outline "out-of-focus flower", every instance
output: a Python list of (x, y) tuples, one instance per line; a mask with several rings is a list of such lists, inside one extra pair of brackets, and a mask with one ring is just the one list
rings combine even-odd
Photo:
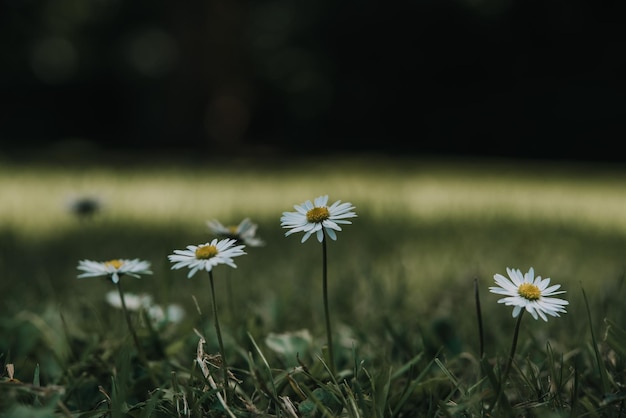
[[(142, 294), (124, 293), (124, 299), (127, 309), (131, 311), (138, 311), (142, 308), (149, 308), (152, 304), (153, 299), (150, 295), (146, 294)], [(121, 299), (118, 291), (109, 291), (106, 295), (106, 299), (107, 303), (113, 307), (121, 309), (123, 307)]]
[[(145, 310), (153, 325), (160, 326), (170, 323), (180, 323), (185, 316), (185, 311), (179, 304), (173, 304), (167, 305), (164, 309), (161, 305), (153, 303), (153, 299), (151, 295), (144, 293), (140, 294), (126, 293), (124, 295), (125, 307), (130, 311), (136, 311)], [(108, 291), (105, 297), (108, 304), (119, 309), (123, 309), (119, 292), (115, 291)]]
[(67, 206), (69, 211), (74, 214), (77, 218), (82, 219), (87, 219), (93, 217), (97, 213), (102, 210), (102, 204), (101, 200), (95, 197), (85, 196), (80, 196), (76, 197), (73, 197), (68, 200)]
[(258, 225), (251, 222), (250, 218), (244, 218), (238, 225), (224, 226), (222, 223), (215, 219), (207, 221), (207, 225), (213, 234), (220, 238), (228, 238), (237, 240), (239, 244), (244, 244), (251, 247), (259, 247), (265, 245), (265, 243), (261, 238), (257, 236), (257, 231)]
[(178, 323), (182, 321), (185, 316), (185, 312), (183, 308), (179, 305), (175, 304), (170, 304), (164, 308), (160, 305), (153, 305), (149, 307), (148, 311), (148, 315), (153, 322), (157, 325), (161, 325), (169, 323)]

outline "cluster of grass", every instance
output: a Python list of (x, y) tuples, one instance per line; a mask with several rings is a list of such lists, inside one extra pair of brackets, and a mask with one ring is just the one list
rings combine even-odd
[[(0, 315), (0, 417), (254, 417), (417, 417), (512, 417), (626, 416), (626, 340), (623, 277), (626, 230), (624, 172), (578, 166), (559, 170), (498, 165), (430, 164), (418, 161), (348, 160), (274, 167), (259, 165), (125, 169), (63, 167), (4, 167), (0, 173)], [(256, 222), (266, 246), (250, 248), (236, 260), (237, 269), (219, 265), (215, 270), (215, 288), (230, 385), (224, 384), (208, 276), (172, 270), (167, 255), (190, 244), (201, 244), (212, 238), (204, 221), (214, 219), (235, 224), (246, 216)], [(328, 246), (328, 293), (333, 335), (334, 368), (328, 365), (322, 293), (322, 249), (314, 238), (301, 245), (299, 236), (285, 237), (278, 218), (296, 204), (323, 194), (355, 205), (358, 216)], [(500, 298), (488, 291), (495, 273), (506, 274), (506, 267), (529, 269), (566, 289), (567, 313), (546, 322), (524, 316), (510, 372), (505, 374), (516, 323), (509, 308), (495, 302)], [(121, 311), (107, 303), (105, 295), (116, 287), (108, 279), (76, 279), (79, 259), (108, 260), (118, 258), (139, 258), (152, 262), (153, 276), (122, 278), (126, 294), (149, 294), (156, 305), (181, 307), (186, 314), (180, 321), (152, 320), (147, 309), (130, 312), (133, 325), (146, 360), (142, 361)], [(91, 216), (74, 217), (63, 202), (71, 194), (98, 197), (100, 210)]]

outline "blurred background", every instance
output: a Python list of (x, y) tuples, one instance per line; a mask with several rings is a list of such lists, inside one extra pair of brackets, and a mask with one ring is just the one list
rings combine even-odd
[(624, 161), (624, 155), (615, 151), (626, 134), (626, 55), (624, 51), (624, 3), (616, 1), (448, 0), (355, 1), (221, 0), (170, 2), (159, 0), (0, 0), (0, 35), (2, 62), (0, 69), (0, 157), (17, 159), (34, 153), (68, 159), (108, 151), (212, 156), (229, 155), (268, 155), (372, 152), (390, 154), (503, 156), (577, 160)]

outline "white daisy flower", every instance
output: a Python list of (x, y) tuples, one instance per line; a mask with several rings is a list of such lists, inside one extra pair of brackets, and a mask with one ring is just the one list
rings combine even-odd
[(555, 317), (560, 317), (559, 313), (567, 313), (564, 307), (570, 303), (567, 300), (551, 297), (555, 295), (565, 293), (565, 291), (558, 290), (562, 285), (555, 285), (548, 287), (550, 282), (550, 278), (542, 279), (541, 276), (534, 277), (534, 269), (531, 267), (525, 275), (518, 269), (511, 269), (507, 267), (507, 272), (510, 279), (495, 273), (494, 278), (498, 287), (494, 286), (489, 288), (491, 292), (497, 294), (507, 296), (497, 301), (508, 306), (514, 306), (512, 317), (517, 317), (523, 309), (529, 312), (536, 321), (540, 317), (547, 322), (546, 314)]
[(85, 272), (78, 275), (77, 278), (94, 277), (107, 276), (117, 285), (121, 276), (128, 275), (136, 278), (140, 278), (142, 274), (153, 274), (150, 270), (150, 262), (138, 259), (117, 259), (109, 261), (100, 262), (89, 260), (80, 260), (77, 269)]
[(301, 241), (303, 244), (314, 232), (319, 242), (323, 241), (325, 232), (332, 240), (336, 240), (336, 231), (342, 230), (339, 224), (352, 224), (345, 218), (357, 217), (356, 213), (351, 211), (355, 208), (351, 203), (342, 203), (338, 201), (327, 207), (328, 195), (316, 197), (313, 203), (309, 200), (299, 205), (293, 205), (297, 212), (283, 212), (281, 219), (281, 227), (291, 229), (285, 233), (285, 236), (298, 232), (303, 232), (305, 233)]
[(225, 226), (217, 220), (213, 220), (207, 221), (207, 224), (212, 233), (221, 238), (228, 238), (237, 240), (239, 242), (251, 247), (259, 247), (266, 244), (263, 240), (256, 236), (258, 225), (251, 222), (250, 218), (245, 218), (237, 225)]
[(188, 245), (185, 250), (174, 250), (174, 254), (168, 256), (169, 260), (175, 264), (170, 268), (175, 269), (179, 269), (187, 266), (190, 270), (187, 277), (190, 278), (199, 270), (205, 270), (209, 273), (215, 265), (226, 264), (236, 269), (236, 265), (231, 258), (247, 254), (243, 251), (244, 245), (235, 245), (238, 240), (226, 238), (221, 240), (215, 239), (209, 243), (198, 245)]

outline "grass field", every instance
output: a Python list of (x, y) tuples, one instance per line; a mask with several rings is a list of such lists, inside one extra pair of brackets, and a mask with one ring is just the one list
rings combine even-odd
[[(272, 161), (219, 161), (201, 165), (159, 164), (91, 165), (3, 164), (0, 168), (0, 286), (0, 416), (284, 416), (408, 417), (417, 416), (625, 416), (626, 349), (623, 277), (626, 240), (626, 170), (616, 166), (482, 160), (390, 159), (373, 157)], [(205, 273), (186, 279), (186, 271), (172, 270), (167, 256), (177, 249), (211, 240), (207, 219), (234, 225), (247, 216), (254, 221), (266, 246), (244, 249), (248, 254), (235, 260), (238, 267), (216, 266), (214, 280), (226, 361), (234, 377), (229, 386), (221, 385), (219, 364), (206, 378), (197, 360), (200, 334), (207, 339), (203, 349), (208, 355), (222, 354), (216, 336), (210, 285)], [(283, 212), (321, 195), (353, 204), (357, 215), (328, 245), (328, 297), (334, 337), (336, 371), (328, 368), (322, 287), (322, 248), (314, 237), (300, 244), (301, 234), (285, 237), (279, 221)], [(496, 273), (506, 275), (506, 267), (535, 272), (566, 289), (567, 313), (546, 322), (524, 315), (510, 375), (504, 372), (516, 325), (510, 307), (496, 303), (499, 297), (488, 290)], [(180, 322), (151, 323), (146, 311), (130, 312), (141, 346), (134, 345), (122, 310), (109, 305), (104, 296), (117, 287), (106, 278), (76, 279), (78, 260), (108, 260), (133, 257), (152, 262), (152, 276), (122, 278), (125, 293), (147, 293), (158, 306), (177, 305), (186, 313)], [(101, 209), (89, 217), (78, 217), (68, 207), (77, 198), (93, 198)]]

